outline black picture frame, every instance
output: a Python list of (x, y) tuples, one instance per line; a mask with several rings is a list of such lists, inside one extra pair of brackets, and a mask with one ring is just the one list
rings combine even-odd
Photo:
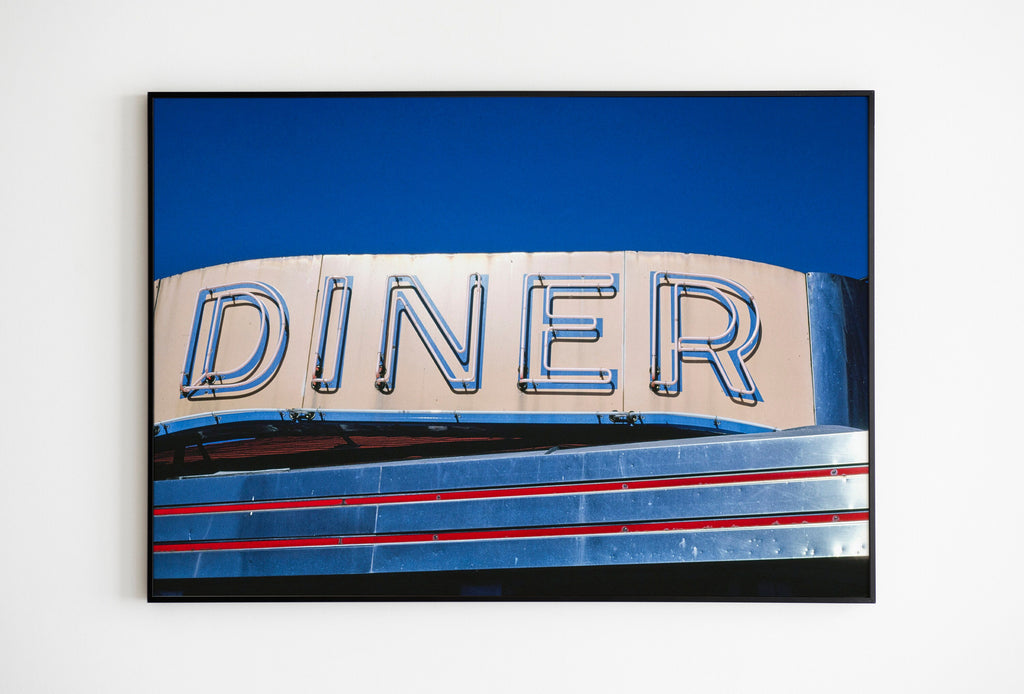
[[(152, 430), (149, 437), (148, 600), (156, 602), (223, 600), (661, 600), (817, 602), (873, 602), (875, 598), (875, 542), (873, 388), (873, 288), (871, 283), (873, 258), (873, 230), (874, 92), (858, 91), (764, 92), (532, 92), (272, 93), (178, 93), (158, 92), (149, 94), (149, 164), (150, 306), (155, 308), (149, 323), (150, 367), (149, 399)], [(281, 442), (281, 437), (321, 437), (325, 431), (314, 431), (303, 409), (282, 424), (277, 435), (268, 435), (266, 421), (226, 424), (215, 417), (212, 424), (181, 430), (166, 426), (170, 420), (157, 415), (162, 391), (155, 382), (162, 366), (158, 364), (162, 334), (156, 325), (156, 305), (164, 290), (159, 281), (169, 277), (161, 274), (165, 248), (171, 245), (202, 245), (204, 229), (190, 228), (187, 238), (182, 230), (197, 215), (185, 209), (189, 186), (201, 186), (205, 176), (217, 177), (216, 159), (224, 152), (203, 151), (204, 144), (216, 144), (218, 135), (240, 125), (219, 113), (218, 129), (206, 131), (185, 112), (177, 113), (160, 110), (168, 105), (224, 103), (243, 121), (246, 104), (260, 104), (268, 127), (302, 133), (302, 126), (288, 113), (290, 104), (330, 103), (371, 104), (382, 110), (399, 109), (410, 103), (443, 102), (447, 104), (474, 103), (481, 100), (493, 104), (529, 102), (534, 105), (563, 105), (567, 102), (592, 104), (595, 109), (612, 102), (648, 102), (655, 100), (678, 102), (709, 100), (721, 103), (729, 100), (744, 104), (835, 100), (856, 104), (863, 112), (864, 131), (857, 134), (858, 161), (863, 161), (863, 179), (851, 197), (858, 198), (851, 205), (861, 207), (852, 242), (863, 247), (867, 272), (862, 276), (818, 280), (812, 291), (828, 295), (828, 300), (821, 304), (819, 350), (828, 350), (841, 343), (845, 355), (841, 360), (842, 391), (831, 391), (833, 407), (821, 425), (834, 428), (810, 433), (838, 437), (860, 430), (866, 442), (866, 460), (846, 460), (837, 465), (823, 459), (794, 466), (801, 471), (832, 471), (834, 477), (856, 476), (861, 501), (851, 502), (849, 507), (825, 506), (813, 509), (815, 516), (832, 515), (837, 526), (857, 525), (865, 550), (848, 552), (846, 547), (831, 556), (794, 556), (791, 549), (782, 551), (786, 558), (774, 559), (752, 554), (705, 561), (631, 561), (618, 556), (605, 562), (546, 565), (543, 560), (522, 568), (450, 563), (437, 568), (424, 568), (428, 563), (414, 566), (412, 570), (360, 571), (349, 573), (320, 572), (316, 569), (263, 576), (245, 552), (280, 552), (269, 545), (250, 549), (226, 550), (212, 544), (204, 550), (193, 544), (182, 550), (168, 548), (194, 542), (224, 543), (252, 541), (252, 536), (201, 536), (201, 526), (180, 523), (172, 531), (159, 514), (176, 509), (204, 507), (192, 515), (198, 518), (229, 515), (278, 512), (268, 507), (256, 511), (240, 505), (246, 499), (236, 494), (247, 485), (235, 485), (236, 498), (229, 499), (202, 492), (191, 498), (186, 494), (162, 496), (158, 492), (175, 480), (195, 491), (207, 480), (237, 480), (247, 474), (265, 475), (278, 468), (284, 454), (256, 448), (245, 451), (246, 441), (256, 441), (265, 446)], [(348, 457), (332, 457), (314, 453), (315, 445), (307, 441), (301, 453), (309, 461), (291, 469), (309, 471), (391, 465), (411, 465), (409, 461), (424, 460), (435, 466), (438, 460), (491, 456), (488, 460), (499, 464), (506, 453), (519, 450), (508, 442), (533, 451), (532, 455), (541, 456), (558, 449), (583, 451), (582, 456), (592, 447), (636, 447), (652, 441), (672, 440), (661, 430), (647, 438), (634, 432), (643, 428), (642, 413), (640, 422), (628, 421), (629, 427), (616, 429), (614, 435), (589, 431), (559, 426), (557, 417), (546, 423), (532, 419), (528, 429), (476, 423), (462, 432), (460, 441), (444, 441), (442, 448), (425, 452), (423, 435), (431, 425), (423, 421), (413, 426), (408, 422), (374, 421), (351, 430), (378, 440), (374, 454), (345, 452)], [(758, 440), (812, 457), (821, 452), (820, 443), (804, 430), (788, 433), (730, 433), (726, 437), (738, 450)], [(262, 188), (251, 180), (245, 183), (248, 192), (234, 200), (221, 199), (216, 213), (219, 221), (244, 218), (240, 210), (258, 194), (292, 196), (296, 193), (281, 187)], [(236, 568), (221, 574), (205, 576), (198, 569), (205, 555), (216, 552), (236, 552)], [(203, 264), (184, 265), (188, 268), (173, 272), (170, 276), (195, 272), (201, 268), (248, 258), (249, 248), (235, 248), (225, 260), (214, 251)], [(608, 494), (608, 485), (627, 485), (639, 478), (624, 476), (573, 479), (579, 485), (604, 485), (594, 494)], [(412, 129), (395, 135), (429, 152), (433, 135), (428, 123), (419, 131)], [(413, 503), (413, 494), (448, 494), (460, 487), (448, 480), (441, 486), (403, 490), (404, 496), (395, 503)], [(238, 172), (247, 160), (253, 169), (264, 170), (268, 165), (256, 143), (250, 151), (230, 164)], [(303, 535), (290, 526), (272, 531), (273, 538), (332, 537), (338, 534), (319, 528)], [(703, 513), (695, 515), (680, 511), (679, 518), (710, 523), (718, 518), (733, 519), (752, 515), (723, 510), (719, 515)], [(227, 464), (208, 450), (210, 441), (226, 441), (235, 445)], [(162, 572), (164, 555), (172, 553), (186, 557), (171, 576)], [(633, 524), (653, 520), (613, 515), (605, 519), (605, 524), (623, 525), (623, 533)], [(643, 479), (658, 480), (696, 475), (692, 469), (680, 470), (674, 475), (661, 468)], [(749, 536), (750, 543), (765, 547), (786, 545), (769, 535)], [(444, 532), (453, 532), (453, 527), (417, 528), (417, 535), (432, 536), (435, 542)], [(291, 256), (334, 252), (302, 242)], [(520, 491), (553, 483), (523, 479), (507, 486)], [(403, 436), (411, 442), (400, 448), (401, 457), (389, 458), (386, 449)], [(347, 171), (344, 179), (361, 189), (374, 184), (360, 179), (359, 172)], [(461, 252), (514, 253), (499, 243), (493, 252), (485, 244)], [(685, 432), (687, 450), (693, 449), (700, 441), (695, 428)], [(776, 474), (790, 468), (774, 462), (761, 469), (758, 474)], [(239, 246), (246, 246), (246, 238), (261, 235), (250, 226), (238, 234)], [(263, 502), (301, 499), (292, 491), (281, 491), (278, 497), (268, 498)], [(282, 236), (280, 220), (268, 221), (269, 236)], [(494, 483), (474, 482), (471, 489), (491, 491), (501, 486)], [(594, 520), (588, 524), (550, 521), (561, 528), (597, 526)], [(730, 482), (710, 478), (708, 484), (731, 484), (733, 489), (743, 487), (739, 477)], [(795, 268), (806, 273), (840, 274), (828, 268)], [(187, 309), (196, 311), (196, 326), (204, 309), (201, 297), (198, 310), (193, 298)], [(389, 192), (395, 207), (402, 207), (401, 189)], [(312, 152), (328, 145), (313, 141), (305, 151)], [(193, 386), (186, 377), (180, 397), (191, 399), (185, 389)], [(811, 518), (809, 507), (789, 512), (787, 517), (802, 513)], [(855, 512), (858, 519), (847, 524), (844, 514)], [(507, 532), (510, 528), (505, 520), (493, 526)], [(769, 489), (765, 477), (751, 483)], [(656, 143), (645, 151), (656, 152), (662, 148)], [(548, 249), (516, 248), (524, 253)], [(298, 563), (317, 563), (307, 557), (298, 559)], [(822, 204), (814, 199), (806, 201), (809, 207)], [(499, 443), (475, 441), (476, 439), (498, 439)], [(737, 467), (726, 472), (737, 475), (743, 470)], [(202, 197), (203, 190), (192, 190), (194, 197)], [(296, 216), (306, 220), (313, 218), (304, 212)], [(789, 482), (781, 482), (778, 494), (791, 494), (780, 488)], [(660, 533), (684, 532), (677, 529), (656, 531)], [(461, 277), (457, 282), (462, 291), (466, 283)], [(207, 467), (216, 458), (221, 466)], [(469, 172), (461, 184), (470, 185)], [(297, 557), (303, 550), (291, 545)], [(826, 348), (820, 340), (833, 339)], [(827, 409), (819, 402), (816, 413)], [(338, 170), (345, 170), (345, 163), (337, 163)], [(245, 466), (248, 461), (256, 464), (249, 470)], [(623, 496), (623, 510), (630, 505)], [(201, 177), (197, 169), (209, 169)], [(252, 224), (248, 212), (244, 224)], [(666, 251), (683, 251), (677, 248), (662, 248)], [(332, 494), (339, 499), (349, 493)], [(196, 571), (180, 569), (186, 564)], [(436, 250), (447, 253), (448, 245)], [(757, 493), (772, 493), (758, 487)], [(640, 128), (632, 136), (642, 137)], [(640, 171), (644, 162), (634, 164)], [(373, 536), (361, 531), (359, 537)], [(166, 163), (176, 158), (174, 167)], [(600, 252), (594, 248), (585, 248), (589, 252)], [(832, 233), (818, 230), (820, 236)], [(731, 204), (742, 206), (742, 199)], [(813, 174), (803, 171), (805, 179)], [(599, 207), (600, 200), (589, 203)], [(298, 456), (294, 450), (286, 455)]]

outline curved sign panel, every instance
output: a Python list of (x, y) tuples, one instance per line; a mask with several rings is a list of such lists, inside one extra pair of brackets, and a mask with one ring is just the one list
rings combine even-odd
[(816, 424), (806, 277), (800, 272), (739, 259), (676, 253), (586, 252), (574, 253), (357, 256), (331, 255), (269, 259), (209, 267), (156, 281), (154, 313), (154, 406), (158, 434), (219, 422), (297, 417), (338, 421), (585, 423), (643, 422), (735, 433), (787, 428)]

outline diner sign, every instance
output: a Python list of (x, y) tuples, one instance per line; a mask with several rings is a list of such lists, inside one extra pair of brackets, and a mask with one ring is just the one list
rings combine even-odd
[(580, 252), (433, 255), (324, 255), (252, 260), (205, 268), (157, 280), (154, 285), (154, 410), (158, 433), (230, 415), (232, 419), (282, 417), (333, 420), (522, 422), (667, 423), (730, 433), (814, 425), (814, 400), (805, 275), (796, 271), (739, 259), (682, 253)]

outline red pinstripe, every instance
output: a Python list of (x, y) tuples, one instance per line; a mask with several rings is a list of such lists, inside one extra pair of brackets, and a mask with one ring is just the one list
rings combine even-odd
[(442, 542), (452, 541), (597, 535), (627, 532), (634, 533), (767, 527), (808, 524), (826, 524), (838, 522), (862, 522), (870, 519), (867, 510), (858, 512), (715, 519), (669, 521), (581, 526), (567, 526), (447, 532), (336, 537), (174, 543), (154, 544), (153, 552), (191, 552), (204, 551), (317, 547), (395, 543)]
[(156, 508), (153, 512), (154, 516), (311, 509), (340, 506), (375, 505), (496, 498), (505, 498), (560, 494), (588, 493), (646, 489), (662, 489), (709, 485), (792, 481), (840, 476), (864, 475), (868, 473), (868, 465), (805, 470), (726, 474), (604, 482), (547, 485), (507, 488), (497, 488), (350, 497), (341, 497), (214, 504)]

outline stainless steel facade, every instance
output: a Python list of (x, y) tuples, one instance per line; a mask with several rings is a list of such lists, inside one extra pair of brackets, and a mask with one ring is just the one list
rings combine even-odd
[(866, 432), (826, 426), (800, 431), (599, 447), (575, 451), (513, 454), (159, 481), (154, 487), (154, 574), (157, 579), (345, 573), (374, 573), (646, 563), (731, 561), (868, 555), (868, 477)]

